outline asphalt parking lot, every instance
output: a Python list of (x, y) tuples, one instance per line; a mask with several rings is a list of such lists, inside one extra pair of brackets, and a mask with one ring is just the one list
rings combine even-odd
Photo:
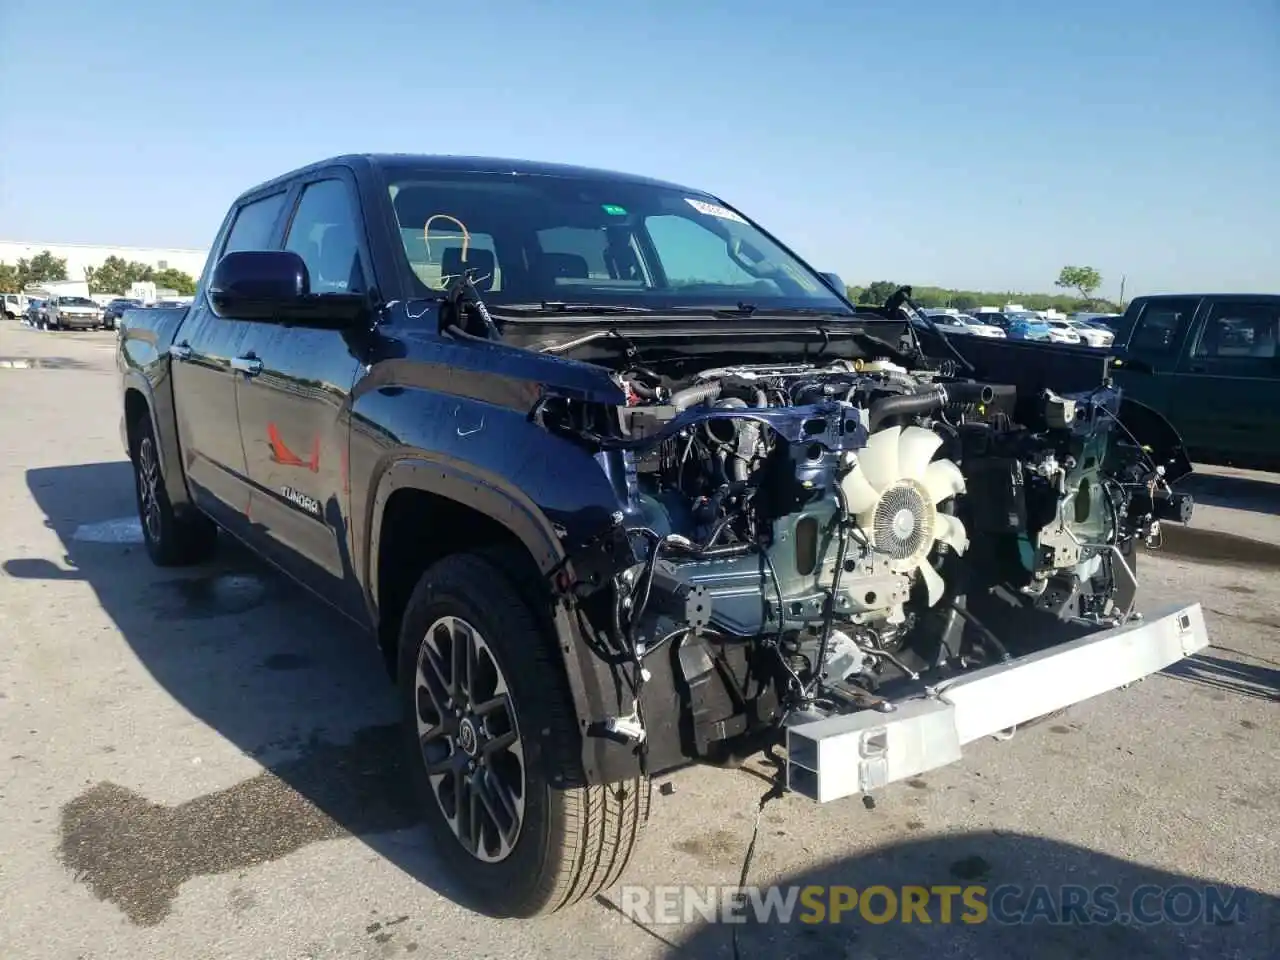
[[(120, 447), (112, 333), (46, 333), (0, 320), (0, 878), (0, 956), (7, 960), (171, 957), (318, 960), (412, 956), (591, 957), (732, 956), (732, 927), (704, 922), (642, 926), (615, 910), (619, 891), (542, 922), (486, 920), (456, 904), (422, 835), (394, 755), (392, 692), (372, 645), (238, 548), (226, 547), (209, 567), (177, 572), (154, 569), (137, 539), (130, 471)], [(1094, 926), (921, 924), (751, 925), (735, 929), (741, 957), (1037, 957), (1275, 957), (1280, 948), (1280, 481), (1271, 475), (1218, 470), (1195, 481), (1205, 505), (1192, 532), (1169, 532), (1165, 552), (1140, 558), (1144, 610), (1198, 599), (1204, 607), (1214, 646), (1192, 661), (1019, 732), (1011, 741), (977, 743), (965, 762), (883, 791), (872, 806), (852, 800), (819, 807), (789, 795), (763, 806), (749, 884), (939, 884), (1223, 884), (1247, 888), (1247, 910), (1239, 921), (1217, 925)], [(640, 885), (737, 883), (770, 769), (754, 760), (741, 769), (695, 768), (670, 777), (671, 791), (655, 791), (653, 820), (625, 882)]]

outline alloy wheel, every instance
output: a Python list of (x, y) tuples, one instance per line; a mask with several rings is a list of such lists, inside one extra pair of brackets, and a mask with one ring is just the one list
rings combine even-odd
[(437, 619), (427, 631), (419, 649), (415, 682), (417, 732), (428, 781), (445, 819), (460, 844), (476, 859), (490, 864), (505, 860), (515, 847), (524, 818), (526, 782), (523, 748), (508, 684), (489, 646), (476, 628), (459, 617), (447, 616)]
[(158, 460), (153, 440), (150, 436), (144, 436), (140, 442), (138, 453), (138, 479), (143, 519), (149, 539), (154, 543), (159, 543), (162, 533), (162, 515), (159, 497), (159, 487), (160, 481)]

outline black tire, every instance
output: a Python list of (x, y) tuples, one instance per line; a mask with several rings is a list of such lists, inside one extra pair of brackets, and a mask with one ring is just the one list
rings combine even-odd
[(135, 421), (132, 431), (133, 440), (132, 459), (134, 472), (136, 500), (146, 549), (153, 562), (158, 566), (166, 567), (191, 565), (206, 560), (214, 553), (217, 543), (217, 528), (207, 517), (193, 512), (180, 517), (175, 513), (159, 468), (158, 448), (149, 418), (144, 416)]
[[(646, 776), (607, 786), (582, 786), (579, 727), (547, 616), (540, 616), (513, 563), (482, 554), (456, 554), (443, 559), (423, 573), (406, 607), (399, 638), (398, 675), (409, 769), (425, 811), (428, 829), (447, 867), (475, 909), (493, 916), (525, 918), (547, 914), (571, 905), (615, 883), (628, 863), (649, 812), (650, 782)], [(440, 654), (439, 638), (467, 633), (437, 624), (449, 617), (471, 629), (478, 679), (463, 697), (463, 717), (449, 717), (419, 681), (419, 660), (425, 646)], [(503, 820), (519, 821), (510, 844), (494, 851), (497, 816), (489, 816), (480, 844), (496, 862), (485, 862), (462, 840), (463, 817), (456, 832), (443, 810), (446, 802), (471, 784), (511, 783), (522, 766), (521, 787), (502, 796), (489, 785), (481, 793), (504, 812)], [(473, 727), (467, 752), (472, 693), (492, 704), (504, 698), (507, 705)], [(454, 768), (441, 776), (439, 796), (427, 771), (427, 749), (449, 754), (435, 763)], [(515, 746), (490, 753), (484, 745), (513, 732), (522, 762), (514, 765)], [(451, 693), (453, 672), (434, 674), (438, 695)], [(420, 721), (433, 731), (450, 730), (426, 743), (419, 733)], [(489, 663), (498, 682), (486, 688), (482, 678), (490, 676)], [(464, 769), (469, 757), (476, 757), (474, 774)], [(507, 817), (517, 802), (522, 806), (517, 817)]]

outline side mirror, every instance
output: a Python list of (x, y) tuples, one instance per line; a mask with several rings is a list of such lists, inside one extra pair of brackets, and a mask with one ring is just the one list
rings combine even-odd
[(291, 251), (236, 251), (225, 255), (216, 264), (207, 287), (207, 296), (213, 313), (220, 318), (293, 324), (326, 328), (345, 328), (357, 322), (368, 311), (368, 300), (363, 294), (347, 293), (311, 294), (309, 270), (300, 255)]
[(845, 284), (838, 274), (829, 272), (819, 274), (843, 297), (848, 297), (847, 288)]

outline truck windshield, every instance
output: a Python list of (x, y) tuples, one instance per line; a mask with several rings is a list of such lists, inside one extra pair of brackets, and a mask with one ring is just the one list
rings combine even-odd
[(554, 302), (684, 309), (736, 307), (746, 303), (760, 311), (800, 309), (849, 314), (849, 307), (809, 268), (777, 245), (746, 219), (711, 196), (625, 180), (474, 173), (451, 175), (433, 172), (423, 177), (392, 182), (389, 190), (408, 269), (422, 296), (440, 293), (459, 272), (470, 271), (487, 303), (492, 305)]
[(64, 296), (59, 298), (58, 303), (62, 306), (88, 306), (93, 307), (98, 305), (95, 302), (87, 298), (81, 297), (68, 297)]

